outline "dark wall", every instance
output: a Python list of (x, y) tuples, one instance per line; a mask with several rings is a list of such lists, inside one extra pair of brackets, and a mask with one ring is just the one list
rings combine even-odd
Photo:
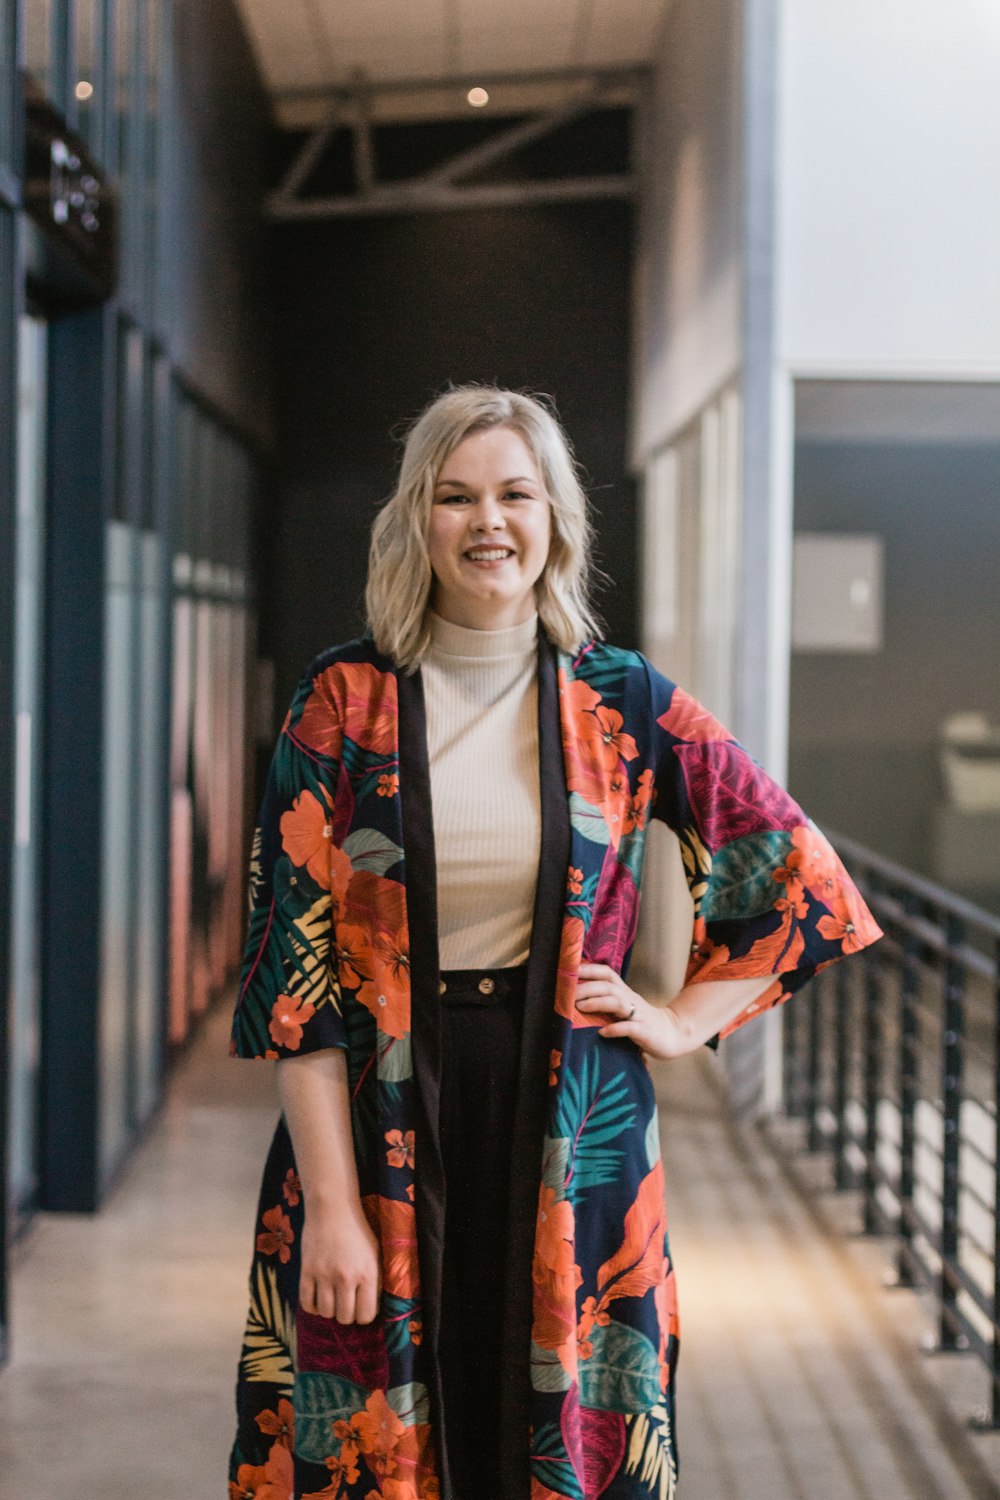
[(885, 539), (885, 633), (883, 649), (875, 655), (799, 654), (792, 656), (789, 786), (818, 822), (855, 838), (898, 861), (932, 875), (933, 811), (941, 796), (937, 738), (943, 718), (964, 710), (978, 710), (1000, 720), (1000, 613), (997, 560), (1000, 556), (1000, 447), (905, 446), (808, 443), (796, 449), (795, 530), (876, 533)]
[(171, 134), (161, 240), (165, 276), (166, 340), (174, 363), (205, 397), (261, 447), (273, 444), (271, 291), (262, 201), (272, 182), (273, 125), (269, 103), (234, 0), (173, 0), (174, 59), (164, 116)]
[(477, 211), (285, 226), (275, 233), (278, 321), (279, 506), (265, 542), (263, 648), (276, 656), (279, 715), (303, 667), (319, 649), (358, 632), (370, 526), (379, 503), (392, 487), (401, 427), (450, 382), (489, 381), (551, 394), (586, 470), (600, 534), (599, 560), (617, 586), (598, 597), (610, 638), (625, 646), (636, 641), (635, 497), (625, 467), (632, 214), (627, 204), (584, 204), (514, 210)]

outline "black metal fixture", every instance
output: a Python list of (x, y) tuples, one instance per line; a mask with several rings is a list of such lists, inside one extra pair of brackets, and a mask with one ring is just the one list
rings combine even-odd
[(25, 167), (23, 202), (27, 220), (26, 272), (29, 300), (47, 316), (59, 316), (103, 301), (113, 293), (117, 279), (117, 194), (80, 139), (41, 91), (29, 74), (24, 79), (25, 115)]

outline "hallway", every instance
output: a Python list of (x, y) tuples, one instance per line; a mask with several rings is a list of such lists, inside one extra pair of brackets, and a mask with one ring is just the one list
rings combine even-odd
[[(985, 1500), (1000, 1493), (1000, 1437), (980, 1438), (981, 1467), (966, 1438), (961, 1461), (937, 1382), (955, 1384), (956, 1361), (927, 1361), (914, 1352), (922, 1323), (915, 1297), (880, 1289), (880, 1249), (826, 1232), (755, 1131), (730, 1126), (711, 1075), (717, 1065), (707, 1054), (659, 1073), (672, 1240), (680, 1280), (684, 1342), (679, 1393), (683, 1500)], [(0, 1466), (4, 1492), (23, 1500), (168, 1500), (222, 1496), (231, 1424), (231, 1388), (241, 1330), (257, 1176), (273, 1123), (272, 1070), (231, 1064), (225, 1056), (228, 1016), (219, 1011), (173, 1077), (165, 1109), (103, 1213), (96, 1217), (42, 1215), (14, 1267), (14, 1359), (0, 1378)]]

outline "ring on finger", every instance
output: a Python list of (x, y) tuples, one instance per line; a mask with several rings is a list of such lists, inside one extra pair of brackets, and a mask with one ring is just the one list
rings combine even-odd
[(636, 1006), (635, 1001), (632, 1001), (629, 1011), (625, 1019), (630, 1020), (634, 1017)]

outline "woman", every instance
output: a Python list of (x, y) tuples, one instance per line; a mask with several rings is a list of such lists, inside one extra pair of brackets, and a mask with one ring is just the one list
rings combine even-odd
[[(323, 653), (303, 677), (279, 737), (254, 844), (249, 935), (233, 1034), (234, 1054), (277, 1058), (282, 1113), (265, 1171), (238, 1394), (239, 1426), (231, 1464), (230, 1500), (385, 1496), (392, 1500), (530, 1500), (673, 1496), (677, 1476), (673, 1409), (677, 1324), (655, 1106), (644, 1055), (673, 1059), (729, 1032), (798, 989), (818, 968), (877, 939), (879, 931), (831, 846), (709, 713), (636, 654), (599, 643), (586, 599), (589, 523), (569, 444), (547, 408), (527, 395), (467, 386), (436, 399), (409, 432), (396, 491), (374, 524), (367, 597), (370, 635)], [(655, 1009), (626, 983), (649, 818), (661, 818), (678, 834), (696, 913), (686, 984), (667, 1006)]]

